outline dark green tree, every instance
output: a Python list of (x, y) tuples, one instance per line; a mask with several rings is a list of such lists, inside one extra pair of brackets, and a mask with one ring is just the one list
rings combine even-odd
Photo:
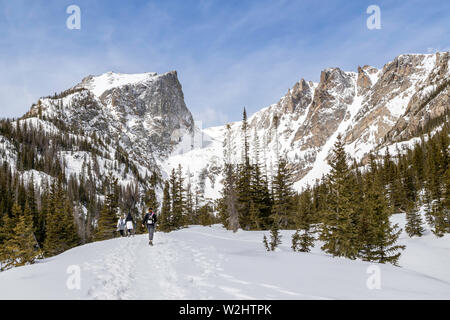
[(305, 252), (309, 252), (314, 245), (314, 239), (315, 241), (314, 233), (312, 229), (312, 224), (314, 220), (313, 215), (313, 208), (312, 197), (311, 192), (309, 187), (301, 193), (298, 199), (298, 206), (296, 218), (296, 226), (297, 230), (292, 238), (292, 249), (295, 251)]
[(172, 218), (171, 203), (170, 189), (170, 185), (168, 181), (166, 181), (164, 185), (163, 192), (161, 215), (159, 217), (158, 225), (158, 229), (164, 232), (168, 232), (173, 230)]
[(358, 251), (358, 235), (356, 226), (357, 222), (357, 218), (353, 192), (355, 183), (355, 178), (347, 163), (347, 158), (341, 136), (338, 137), (334, 147), (332, 160), (327, 161), (332, 170), (328, 176), (328, 182), (330, 193), (327, 198), (328, 206), (323, 213), (323, 219), (320, 238), (323, 242), (322, 250), (335, 256), (342, 256), (352, 259), (356, 258)]
[(95, 233), (95, 240), (98, 241), (110, 239), (115, 237), (116, 233), (118, 217), (118, 200), (116, 192), (117, 186), (117, 179), (114, 179), (112, 183), (107, 187), (107, 192), (103, 206), (99, 216), (97, 229)]
[(281, 157), (278, 161), (277, 173), (273, 179), (272, 185), (273, 191), (272, 219), (278, 223), (280, 227), (286, 229), (294, 226), (295, 207), (294, 200), (294, 192), (292, 187), (293, 183), (292, 178), (292, 171), (285, 157)]

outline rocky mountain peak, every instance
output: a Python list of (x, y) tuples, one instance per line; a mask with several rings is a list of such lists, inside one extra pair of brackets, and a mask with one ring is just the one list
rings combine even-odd
[(349, 86), (352, 77), (351, 74), (343, 71), (339, 68), (329, 68), (321, 72), (320, 80), (319, 85), (319, 89), (324, 90), (330, 89), (332, 87), (336, 88), (337, 91), (340, 91)]
[(358, 92), (359, 95), (363, 95), (367, 93), (367, 92), (372, 86), (374, 84), (372, 79), (374, 76), (378, 71), (377, 69), (367, 65), (363, 67), (358, 66), (357, 88)]
[[(263, 109), (249, 117), (249, 129), (252, 139), (257, 135), (260, 146), (260, 162), (265, 163), (265, 170), (272, 170), (277, 161), (277, 153), (288, 158), (295, 170), (294, 178), (298, 188), (316, 182), (328, 169), (327, 162), (337, 136), (342, 134), (346, 149), (352, 157), (361, 160), (372, 150), (407, 139), (429, 120), (441, 116), (450, 107), (449, 82), (450, 72), (448, 66), (449, 52), (425, 55), (401, 55), (379, 69), (366, 65), (358, 68), (357, 72), (346, 72), (338, 68), (331, 68), (321, 71), (319, 84), (301, 79), (276, 103)], [(88, 76), (73, 88), (57, 96), (41, 99), (39, 106), (43, 115), (49, 118), (56, 118), (70, 126), (80, 126), (86, 132), (95, 132), (108, 137), (123, 149), (131, 159), (146, 168), (156, 168), (164, 176), (180, 163), (189, 171), (193, 181), (199, 180), (211, 197), (220, 193), (220, 177), (216, 177), (220, 169), (225, 137), (228, 133), (226, 126), (206, 129), (202, 131), (195, 129), (193, 118), (185, 104), (181, 85), (178, 80), (176, 70), (162, 74), (148, 73), (129, 75), (110, 72), (97, 76)], [(240, 121), (230, 124), (230, 142), (233, 146), (231, 160), (237, 163), (241, 160), (242, 127)], [(36, 105), (27, 116), (34, 117), (39, 113)], [(197, 138), (201, 139), (201, 143), (192, 143)]]
[[(182, 87), (178, 79), (176, 70), (161, 74), (152, 72), (137, 74), (125, 74), (110, 72), (95, 76), (90, 75), (72, 88), (58, 95), (41, 99), (39, 104), (42, 115), (65, 123), (69, 126), (82, 128), (87, 133), (95, 132), (99, 135), (106, 136), (119, 145), (129, 154), (130, 158), (148, 167), (154, 166), (158, 159), (167, 157), (179, 142), (184, 135), (194, 134), (194, 120), (184, 101)], [(37, 104), (28, 115), (37, 115)]]
[[(295, 170), (296, 187), (300, 188), (321, 178), (329, 169), (327, 162), (336, 139), (339, 134), (343, 137), (346, 150), (352, 157), (363, 161), (369, 152), (400, 141), (411, 138), (415, 131), (428, 121), (448, 112), (450, 105), (449, 84), (450, 72), (448, 68), (449, 54), (445, 53), (417, 55), (413, 54), (401, 55), (389, 62), (380, 69), (367, 65), (358, 68), (357, 72), (346, 72), (338, 68), (329, 68), (322, 71), (319, 83), (313, 83), (301, 79), (278, 102), (256, 113), (249, 118), (250, 130), (258, 134), (260, 142), (265, 142), (260, 154), (265, 154), (262, 162), (266, 163), (269, 171), (277, 156), (275, 150), (281, 155), (286, 155)], [(214, 154), (209, 161), (205, 160), (205, 166), (196, 165), (206, 171), (221, 155), (219, 142), (214, 142), (203, 153), (206, 158), (208, 153)], [(241, 122), (232, 123), (232, 137), (236, 150), (234, 157), (237, 162), (240, 158)], [(223, 141), (223, 133), (227, 130), (215, 128), (212, 132), (219, 141)], [(190, 152), (177, 160), (184, 163), (189, 163)], [(274, 119), (278, 119), (278, 126), (274, 126)]]

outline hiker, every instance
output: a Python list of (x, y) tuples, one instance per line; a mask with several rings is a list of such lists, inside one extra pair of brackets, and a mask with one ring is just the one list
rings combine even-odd
[(125, 236), (125, 232), (124, 234), (126, 224), (125, 219), (123, 213), (119, 218), (119, 219), (117, 223), (117, 231), (121, 232), (120, 233), (120, 236), (123, 237)]
[(153, 246), (153, 238), (156, 226), (157, 220), (157, 215), (154, 213), (152, 208), (148, 208), (148, 214), (147, 212), (142, 223), (142, 227), (146, 226), (149, 233), (149, 245)]
[(129, 212), (125, 220), (126, 221), (127, 235), (128, 236), (132, 235), (132, 232), (134, 228), (134, 221), (132, 216), (130, 212)]

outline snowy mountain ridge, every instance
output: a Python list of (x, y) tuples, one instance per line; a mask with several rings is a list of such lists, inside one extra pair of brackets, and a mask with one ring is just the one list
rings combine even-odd
[[(255, 143), (259, 146), (259, 161), (270, 177), (276, 168), (277, 154), (286, 156), (295, 168), (295, 187), (299, 190), (304, 186), (313, 184), (330, 170), (327, 163), (333, 145), (339, 134), (344, 138), (346, 150), (350, 155), (358, 160), (364, 160), (370, 151), (378, 150), (411, 139), (417, 129), (423, 127), (429, 120), (437, 117), (448, 111), (450, 106), (449, 85), (450, 71), (448, 66), (449, 52), (432, 54), (411, 54), (401, 55), (380, 69), (368, 66), (359, 67), (357, 72), (345, 72), (338, 68), (329, 68), (322, 71), (319, 83), (315, 83), (302, 79), (291, 88), (278, 102), (255, 113), (248, 120), (250, 141), (254, 142), (250, 148), (256, 153)], [(175, 167), (180, 163), (195, 177), (197, 172), (203, 172), (203, 176), (211, 177), (208, 173), (217, 171), (218, 164), (223, 157), (223, 146), (227, 131), (226, 126), (222, 126), (203, 130), (208, 136), (214, 137), (206, 148), (171, 157), (167, 161), (168, 169)], [(241, 159), (242, 141), (241, 122), (230, 123), (230, 131), (233, 153), (232, 160), (237, 164)], [(220, 188), (220, 178), (213, 177), (206, 181), (207, 194), (216, 197)]]
[[(368, 153), (413, 138), (414, 132), (430, 120), (447, 112), (450, 104), (449, 91), (449, 52), (431, 54), (412, 54), (400, 55), (380, 69), (368, 66), (359, 67), (357, 72), (346, 72), (338, 68), (328, 68), (322, 72), (318, 83), (301, 79), (275, 104), (265, 107), (248, 118), (252, 160), (260, 163), (269, 177), (275, 172), (278, 155), (285, 155), (293, 165), (297, 190), (320, 179), (329, 169), (327, 163), (331, 149), (339, 134), (343, 136), (348, 153), (359, 160), (364, 160)], [(167, 178), (171, 170), (181, 164), (192, 183), (200, 185), (206, 198), (214, 199), (220, 196), (221, 184), (221, 173), (226, 136), (230, 138), (232, 154), (230, 159), (235, 163), (241, 161), (242, 139), (241, 122), (230, 123), (229, 133), (226, 125), (204, 129), (196, 127), (194, 120), (184, 101), (184, 95), (175, 70), (164, 74), (146, 73), (129, 75), (110, 72), (97, 76), (88, 76), (72, 88), (58, 95), (41, 98), (19, 122), (41, 127), (52, 134), (70, 134), (80, 139), (89, 139), (93, 133), (102, 140), (100, 148), (105, 157), (94, 157), (88, 153), (72, 150), (61, 152), (68, 172), (79, 175), (83, 162), (92, 163), (99, 162), (97, 175), (99, 179), (108, 173), (123, 178), (118, 181), (126, 185), (155, 173), (163, 179)], [(126, 158), (137, 168), (132, 173), (124, 168), (118, 168), (112, 155), (118, 152)], [(17, 151), (0, 137), (3, 150), (2, 158), (14, 166), (14, 155)], [(64, 128), (55, 127), (52, 122), (64, 123)]]
[(83, 79), (80, 84), (75, 87), (85, 88), (91, 91), (95, 96), (99, 97), (105, 92), (119, 86), (128, 85), (134, 85), (140, 83), (144, 83), (147, 81), (152, 81), (156, 77), (158, 77), (157, 73), (152, 72), (139, 74), (125, 74), (110, 72), (108, 72), (98, 76), (93, 76), (91, 75)]

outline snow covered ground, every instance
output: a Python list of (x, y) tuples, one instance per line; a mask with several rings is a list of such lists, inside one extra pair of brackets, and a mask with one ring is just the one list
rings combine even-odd
[[(403, 234), (399, 242), (408, 245), (400, 261), (401, 267), (375, 264), (380, 270), (381, 289), (369, 289), (367, 285), (374, 264), (327, 256), (317, 247), (310, 253), (294, 253), (290, 248), (290, 231), (283, 231), (283, 243), (278, 251), (269, 253), (264, 250), (262, 243), (263, 232), (251, 232), (239, 231), (234, 234), (217, 225), (210, 227), (195, 226), (167, 234), (157, 232), (155, 236), (155, 247), (149, 247), (146, 235), (98, 242), (75, 248), (58, 256), (46, 259), (34, 265), (12, 269), (0, 274), (0, 299), (220, 299), (450, 299), (450, 235), (438, 239), (428, 232), (424, 237), (411, 239)], [(405, 218), (401, 215), (397, 215), (392, 218), (403, 225)], [(79, 270), (80, 289), (74, 288)]]

